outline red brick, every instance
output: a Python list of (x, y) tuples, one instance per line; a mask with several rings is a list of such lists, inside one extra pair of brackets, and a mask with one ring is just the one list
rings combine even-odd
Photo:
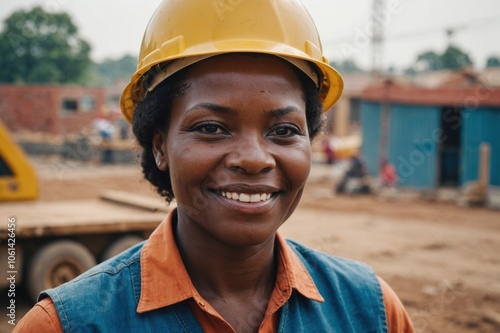
[[(74, 86), (59, 86), (19, 85), (0, 85), (0, 117), (7, 127), (13, 131), (22, 130), (26, 130), (56, 134), (67, 134), (77, 132), (84, 128), (89, 127), (94, 119), (102, 115), (101, 111), (104, 109), (106, 100), (106, 93), (104, 88), (93, 88)], [(63, 98), (70, 98), (78, 101), (78, 107), (77, 111), (71, 114), (62, 114), (62, 104)], [(94, 109), (87, 111), (82, 111), (81, 99), (88, 96), (94, 98)]]

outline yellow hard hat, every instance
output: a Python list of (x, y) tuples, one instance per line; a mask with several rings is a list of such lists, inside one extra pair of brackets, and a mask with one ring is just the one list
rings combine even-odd
[(146, 29), (141, 46), (138, 67), (122, 94), (120, 102), (123, 115), (130, 123), (138, 102), (144, 97), (142, 77), (155, 65), (167, 63), (173, 60), (201, 59), (218, 54), (246, 52), (276, 55), (284, 58), (309, 61), (319, 70), (320, 80), (319, 84), (320, 98), (325, 111), (331, 108), (339, 98), (343, 89), (343, 80), (339, 73), (329, 65), (328, 61), (323, 55), (321, 42), (315, 24), (307, 11), (298, 0), (164, 0), (154, 13)]

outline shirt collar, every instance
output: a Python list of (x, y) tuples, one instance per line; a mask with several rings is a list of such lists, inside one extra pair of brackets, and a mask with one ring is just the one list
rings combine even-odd
[(295, 289), (304, 296), (312, 300), (320, 302), (324, 302), (323, 298), (319, 292), (312, 278), (307, 270), (296, 254), (290, 247), (282, 236), (278, 232), (277, 237), (277, 245), (279, 249), (280, 258), (278, 262), (278, 272), (283, 271), (283, 277), (280, 277), (279, 273), (277, 279), (277, 285), (286, 282), (282, 280), (287, 280), (291, 289)]
[[(187, 272), (174, 239), (173, 224), (177, 209), (173, 209), (166, 218), (151, 235), (142, 250), (140, 259), (141, 267), (141, 292), (137, 312), (141, 313), (178, 303), (190, 298), (200, 298)], [(298, 257), (289, 247), (285, 240), (278, 234), (276, 243), (279, 248), (278, 272), (283, 272), (277, 276), (277, 285), (287, 284), (291, 289), (295, 289), (307, 298), (321, 302), (324, 301), (310, 275)]]

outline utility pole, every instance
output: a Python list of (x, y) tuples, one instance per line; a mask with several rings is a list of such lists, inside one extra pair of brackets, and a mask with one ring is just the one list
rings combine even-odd
[(382, 15), (383, 15), (385, 0), (373, 0), (372, 15), (371, 20), (373, 32), (371, 40), (372, 48), (372, 74), (374, 78), (378, 78), (382, 75), (383, 67), (383, 55), (384, 33), (383, 19)]
[(373, 0), (372, 15), (371, 20), (373, 32), (372, 39), (372, 82), (382, 82), (383, 91), (380, 105), (381, 109), (380, 149), (379, 158), (380, 162), (388, 160), (388, 148), (390, 125), (390, 116), (389, 118), (390, 108), (389, 91), (391, 83), (390, 81), (384, 79), (383, 70), (383, 55), (384, 35), (383, 16), (385, 0)]

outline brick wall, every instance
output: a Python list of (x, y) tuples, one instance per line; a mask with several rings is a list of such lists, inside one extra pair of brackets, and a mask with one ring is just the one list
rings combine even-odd
[(0, 118), (11, 131), (26, 130), (56, 134), (65, 134), (77, 132), (84, 128), (89, 126), (96, 117), (100, 116), (105, 104), (105, 90), (101, 88), (92, 88), (73, 86), (48, 86), (14, 85), (0, 85)]

